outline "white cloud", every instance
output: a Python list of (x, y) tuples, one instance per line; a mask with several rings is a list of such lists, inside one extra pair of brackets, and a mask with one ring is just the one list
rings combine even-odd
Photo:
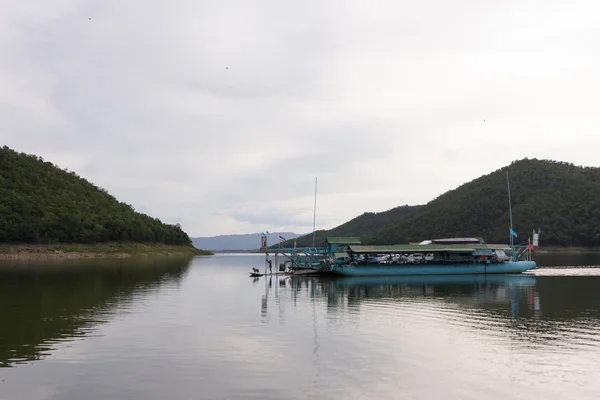
[(214, 2), (183, 0), (173, 2), (64, 0), (56, 2), (5, 0), (0, 18), (0, 130), (3, 143), (19, 151), (35, 153), (94, 182), (136, 208), (172, 223), (179, 221), (192, 236), (252, 232), (272, 228), (303, 232), (311, 229), (314, 176), (319, 176), (317, 228), (330, 228), (366, 211), (379, 211), (403, 204), (423, 203), (460, 184), (524, 157), (549, 158), (596, 166), (600, 119), (597, 115), (600, 57), (594, 49), (600, 44), (600, 5), (590, 1), (510, 1), (406, 2), (266, 1), (252, 4), (241, 1)]

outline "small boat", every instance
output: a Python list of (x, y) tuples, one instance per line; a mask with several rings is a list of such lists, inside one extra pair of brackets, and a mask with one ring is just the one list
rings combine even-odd
[(251, 272), (249, 273), (250, 275), (248, 276), (253, 277), (258, 277), (266, 275), (264, 274)]

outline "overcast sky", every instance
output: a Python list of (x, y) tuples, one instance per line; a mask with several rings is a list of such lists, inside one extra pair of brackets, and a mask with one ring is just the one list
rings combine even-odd
[(316, 228), (331, 228), (367, 211), (381, 211), (403, 204), (422, 204), (452, 188), (525, 157), (553, 159), (600, 167), (600, 1), (511, 0), (337, 1), (67, 0), (0, 0), (0, 144), (28, 153), (34, 153), (97, 184), (135, 208), (170, 223), (180, 223), (191, 236), (286, 230), (300, 233), (312, 231), (315, 176), (319, 178)]

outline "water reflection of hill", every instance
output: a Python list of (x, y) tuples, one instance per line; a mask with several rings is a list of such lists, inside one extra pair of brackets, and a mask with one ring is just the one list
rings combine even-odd
[(68, 340), (89, 334), (98, 324), (109, 321), (116, 311), (127, 306), (138, 294), (165, 284), (179, 282), (190, 266), (190, 258), (149, 258), (148, 259), (31, 261), (25, 261), (0, 264), (0, 368), (20, 362), (41, 359), (51, 351), (57, 342)]

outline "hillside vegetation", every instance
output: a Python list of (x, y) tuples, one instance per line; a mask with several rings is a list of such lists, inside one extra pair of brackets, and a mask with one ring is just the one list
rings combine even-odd
[(405, 213), (396, 214), (389, 212), (374, 214), (365, 214), (329, 231), (319, 231), (316, 244), (321, 244), (326, 236), (360, 236), (365, 244), (391, 244), (413, 242), (434, 238), (469, 236), (482, 237), (488, 242), (507, 243), (509, 239), (509, 211), (507, 187), (507, 170), (510, 178), (514, 230), (518, 233), (517, 242), (526, 242), (533, 229), (541, 228), (541, 245), (568, 246), (600, 246), (600, 168), (580, 167), (569, 163), (532, 159), (522, 159), (508, 166), (476, 179), (444, 194), (422, 206), (405, 208)]
[(530, 159), (524, 159), (472, 181), (442, 195), (402, 220), (373, 232), (364, 238), (366, 243), (401, 243), (439, 237), (460, 236), (472, 236), (483, 237), (486, 241), (507, 243), (509, 239), (509, 211), (507, 187), (507, 170), (510, 180), (514, 230), (519, 234), (518, 241), (526, 242), (533, 229), (542, 228), (541, 241), (547, 245), (574, 246), (600, 246), (600, 168), (580, 167), (568, 163)]
[(0, 149), (0, 242), (23, 243), (82, 243), (121, 242), (128, 241), (191, 246), (191, 240), (179, 225), (164, 224), (160, 220), (135, 211), (132, 206), (118, 201), (104, 190), (79, 177), (73, 172), (67, 172), (35, 156), (16, 152), (5, 146)]
[[(337, 227), (330, 230), (321, 230), (315, 231), (315, 246), (321, 246), (327, 237), (353, 236), (366, 237), (379, 229), (392, 223), (399, 222), (412, 213), (420, 209), (423, 206), (412, 206), (404, 205), (380, 213), (367, 212)], [(312, 233), (296, 238), (297, 247), (305, 247), (312, 246)], [(290, 247), (290, 240), (285, 245)]]

